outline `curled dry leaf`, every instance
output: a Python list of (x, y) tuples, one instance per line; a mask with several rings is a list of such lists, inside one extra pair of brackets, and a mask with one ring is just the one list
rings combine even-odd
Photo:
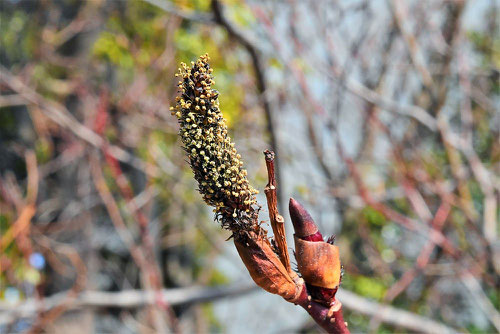
[(294, 300), (301, 294), (302, 284), (297, 284), (291, 276), (290, 276), (278, 257), (272, 249), (269, 241), (265, 238), (260, 236), (253, 232), (250, 232), (247, 238), (235, 238), (235, 245), (240, 256), (255, 283), (268, 292), (282, 296), (285, 300), (292, 301)]

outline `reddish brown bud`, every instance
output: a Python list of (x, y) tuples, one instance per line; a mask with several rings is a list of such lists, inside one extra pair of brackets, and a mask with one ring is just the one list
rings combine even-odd
[(341, 278), (341, 269), (338, 248), (331, 241), (325, 242), (315, 223), (305, 208), (291, 197), (289, 205), (290, 213), (295, 231), (295, 253), (299, 271), (306, 283), (308, 291), (315, 301), (327, 306), (331, 306), (335, 301), (335, 297)]
[(304, 207), (298, 202), (294, 199), (290, 197), (289, 206), (289, 210), (291, 218), (294, 228), (296, 236), (303, 239), (313, 235), (318, 234), (320, 235), (316, 237), (321, 237), (320, 241), (324, 241), (314, 221), (310, 215)]

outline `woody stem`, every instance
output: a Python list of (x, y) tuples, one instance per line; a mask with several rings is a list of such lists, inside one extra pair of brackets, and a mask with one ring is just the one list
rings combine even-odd
[(274, 159), (275, 155), (273, 151), (267, 150), (264, 152), (268, 176), (268, 183), (265, 188), (265, 192), (271, 225), (274, 235), (275, 242), (278, 249), (278, 253), (280, 260), (286, 269), (288, 273), (292, 273), (287, 244), (283, 217), (279, 214), (277, 206), (277, 199), (276, 182), (274, 166)]
[(342, 334), (348, 334), (350, 333), (347, 327), (347, 323), (344, 321), (341, 303), (338, 301), (330, 308), (324, 306), (312, 300), (305, 287), (304, 287), (300, 296), (294, 303), (304, 308), (320, 327), (321, 327), (329, 333)]

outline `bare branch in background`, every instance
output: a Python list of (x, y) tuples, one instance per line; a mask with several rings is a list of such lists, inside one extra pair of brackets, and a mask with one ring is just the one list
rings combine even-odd
[[(395, 325), (410, 330), (425, 333), (457, 333), (457, 330), (425, 317), (420, 316), (410, 312), (375, 302), (348, 291), (340, 289), (338, 294), (346, 308), (368, 316), (379, 315), (382, 322)], [(137, 308), (156, 303), (158, 296), (153, 292), (148, 292), (141, 290), (125, 290), (118, 292), (86, 291), (80, 293), (77, 297), (71, 298), (67, 306), (69, 310), (88, 308), (106, 308), (110, 307), (125, 308)], [(254, 283), (248, 283), (229, 286), (211, 287), (192, 287), (173, 289), (164, 289), (161, 293), (161, 298), (170, 305), (174, 306), (215, 301), (228, 297), (237, 298), (258, 290)], [(51, 309), (61, 304), (67, 295), (66, 291), (55, 295), (46, 297), (42, 303), (34, 300), (29, 300), (15, 306), (0, 304), (0, 325), (8, 323), (17, 318), (31, 317), (37, 312)]]
[(363, 298), (349, 291), (341, 289), (338, 293), (345, 307), (354, 311), (367, 315), (376, 316), (383, 322), (397, 326), (400, 326), (409, 330), (426, 333), (458, 333), (459, 331), (443, 324), (427, 318), (392, 307), (382, 304), (377, 303), (368, 299)]
[(222, 298), (240, 296), (255, 290), (256, 286), (253, 284), (242, 285), (238, 284), (232, 286), (210, 287), (193, 287), (173, 289), (163, 289), (158, 293), (154, 291), (134, 290), (126, 290), (118, 292), (88, 291), (82, 292), (76, 296), (68, 297), (68, 292), (62, 292), (52, 296), (44, 298), (42, 302), (34, 300), (25, 301), (21, 304), (14, 307), (10, 305), (0, 304), (0, 325), (9, 323), (18, 318), (32, 317), (38, 312), (44, 312), (56, 308), (64, 302), (67, 310), (74, 310), (88, 307), (93, 308), (107, 308), (111, 307), (126, 308), (135, 308), (157, 304), (159, 300), (172, 306), (184, 305), (188, 304), (214, 301)]
[[(57, 102), (49, 101), (32, 89), (24, 84), (20, 79), (9, 72), (4, 66), (0, 65), (0, 79), (12, 89), (25, 99), (27, 103), (39, 106), (49, 118), (59, 125), (75, 134), (79, 138), (96, 147), (101, 147), (105, 141), (92, 130), (83, 125), (70, 114), (66, 108)], [(154, 175), (158, 174), (156, 166), (150, 166), (121, 148), (114, 145), (110, 145), (109, 150), (111, 154), (121, 161), (132, 165), (140, 170), (148, 171)]]

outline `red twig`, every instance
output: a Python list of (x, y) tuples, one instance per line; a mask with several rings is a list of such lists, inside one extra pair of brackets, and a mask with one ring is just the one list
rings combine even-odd
[[(137, 205), (134, 198), (134, 193), (127, 178), (123, 172), (117, 159), (110, 153), (108, 144), (105, 140), (101, 146), (106, 161), (112, 173), (121, 195), (126, 201), (127, 206), (134, 219), (138, 222), (142, 245), (135, 246), (133, 241), (131, 241), (130, 249), (136, 248), (138, 252), (136, 259), (141, 268), (145, 269), (145, 283), (159, 295), (162, 286), (160, 269), (155, 259), (154, 246), (153, 241), (149, 232), (149, 223), (147, 218)], [(94, 123), (94, 129), (99, 135), (103, 135), (109, 116), (108, 112), (109, 102), (109, 93), (107, 89), (103, 89), (100, 98)], [(156, 305), (161, 310), (169, 315), (170, 321), (174, 328), (178, 325), (175, 315), (169, 306), (162, 301), (161, 298), (157, 298), (158, 303)], [(157, 310), (152, 309), (156, 329), (160, 331), (166, 330), (162, 314), (156, 314)]]
[(307, 290), (304, 285), (303, 292), (296, 303), (305, 309), (316, 322), (319, 325), (329, 333), (347, 334), (349, 333), (348, 324), (344, 321), (342, 309), (342, 305), (338, 300), (334, 307), (329, 308), (311, 300), (311, 296), (307, 292)]

